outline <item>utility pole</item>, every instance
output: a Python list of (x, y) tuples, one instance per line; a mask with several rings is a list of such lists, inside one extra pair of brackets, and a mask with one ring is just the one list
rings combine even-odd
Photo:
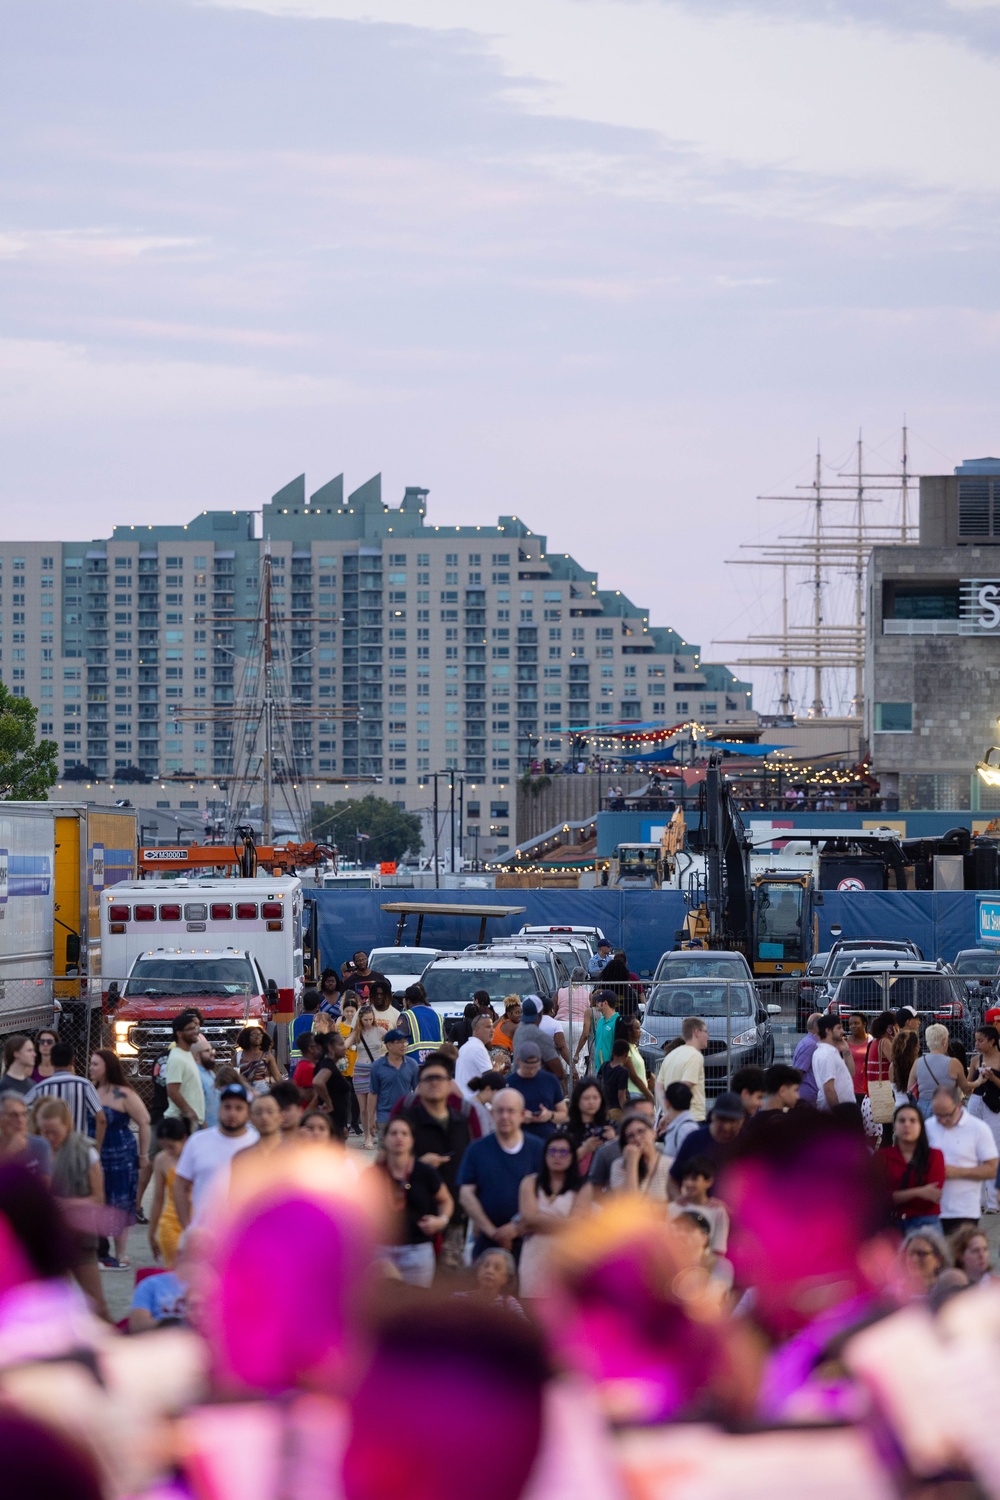
[(454, 770), (449, 770), (449, 859), (448, 863), (449, 873), (455, 875), (455, 775)]
[(439, 845), (438, 789), (438, 773), (433, 773), (434, 789), (433, 812), (434, 838), (433, 842), (434, 856), (434, 884), (436, 889), (440, 888)]

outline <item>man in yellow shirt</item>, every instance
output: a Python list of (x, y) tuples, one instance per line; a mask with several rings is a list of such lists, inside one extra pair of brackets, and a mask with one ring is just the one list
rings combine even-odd
[(697, 1121), (703, 1123), (706, 1117), (704, 1053), (708, 1046), (709, 1035), (705, 1020), (696, 1016), (687, 1016), (682, 1022), (680, 1043), (671, 1044), (658, 1073), (655, 1084), (655, 1094), (658, 1111), (663, 1111), (665, 1099), (665, 1090), (671, 1082), (684, 1082), (692, 1090), (691, 1115)]

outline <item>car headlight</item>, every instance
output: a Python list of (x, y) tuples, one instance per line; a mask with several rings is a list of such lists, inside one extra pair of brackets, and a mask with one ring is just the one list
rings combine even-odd
[(654, 1048), (659, 1045), (658, 1039), (643, 1028), (640, 1033), (640, 1045)]
[(743, 1032), (733, 1037), (731, 1041), (731, 1046), (745, 1046), (753, 1044), (757, 1039), (757, 1033), (756, 1028)]

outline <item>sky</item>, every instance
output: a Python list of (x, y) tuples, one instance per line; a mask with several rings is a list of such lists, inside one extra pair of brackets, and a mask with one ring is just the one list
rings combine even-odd
[[(735, 660), (740, 648), (710, 643), (774, 627), (779, 609), (775, 571), (728, 566), (726, 559), (802, 524), (805, 507), (757, 500), (810, 482), (818, 440), (832, 482), (862, 431), (872, 469), (895, 466), (905, 414), (914, 470), (947, 473), (963, 458), (1000, 452), (997, 406), (1000, 0), (351, 0), (7, 0), (0, 73), (0, 495), (6, 537), (101, 537), (116, 523), (182, 522), (207, 506), (256, 508), (303, 469), (312, 490), (342, 470), (351, 489), (381, 470), (384, 498), (397, 504), (407, 483), (428, 487), (432, 523), (481, 523), (512, 512), (717, 660)], [(773, 707), (773, 674), (753, 671), (759, 708)], [(808, 592), (793, 580), (791, 612), (804, 618)], [(850, 585), (833, 583), (831, 611)]]

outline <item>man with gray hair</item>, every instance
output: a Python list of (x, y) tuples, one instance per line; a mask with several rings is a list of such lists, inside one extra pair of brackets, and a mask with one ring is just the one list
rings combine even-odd
[(524, 1132), (525, 1099), (515, 1088), (504, 1088), (495, 1095), (492, 1105), (494, 1133), (472, 1142), (464, 1153), (456, 1181), (461, 1206), (478, 1231), (473, 1253), (476, 1258), (485, 1248), (496, 1247), (519, 1254), (521, 1227), (514, 1221), (518, 1213), (520, 1184), (524, 1178), (539, 1171), (543, 1160), (544, 1142)]
[(949, 1083), (934, 1090), (931, 1112), (926, 1121), (927, 1138), (931, 1147), (941, 1151), (945, 1161), (945, 1183), (940, 1201), (941, 1229), (946, 1236), (967, 1225), (974, 1226), (978, 1223), (981, 1210), (981, 1183), (995, 1179), (998, 1166), (997, 1147), (988, 1125), (968, 1113), (964, 1105), (964, 1095), (957, 1085)]
[(801, 1101), (815, 1105), (817, 1100), (817, 1083), (812, 1070), (812, 1058), (819, 1042), (818, 1029), (821, 1013), (816, 1012), (808, 1016), (805, 1034), (796, 1046), (792, 1060), (792, 1066), (802, 1074), (799, 1096)]

